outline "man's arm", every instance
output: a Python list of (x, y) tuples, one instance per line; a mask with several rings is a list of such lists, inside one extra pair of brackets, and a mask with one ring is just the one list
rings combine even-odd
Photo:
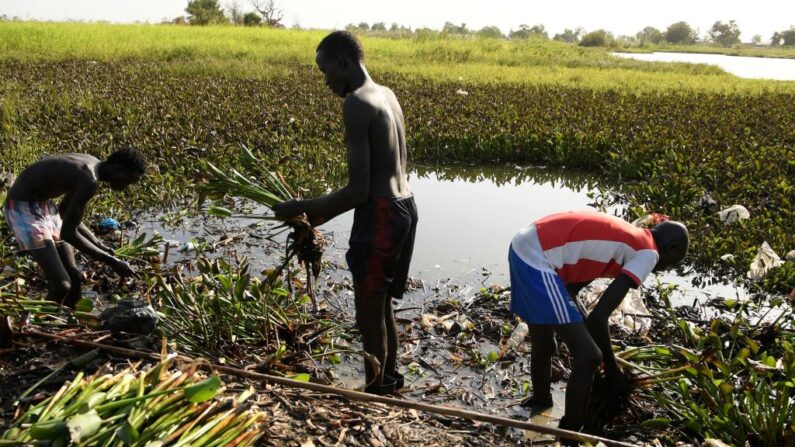
[[(111, 255), (114, 253), (113, 249), (107, 246), (101, 241), (81, 222), (79, 222), (77, 230), (82, 236), (92, 244), (101, 250)], [(63, 216), (72, 198), (73, 193), (67, 193), (61, 201), (58, 207), (59, 209), (59, 213)]]
[(90, 231), (90, 229), (81, 222), (78, 226), (78, 231), (81, 235), (98, 248), (103, 251), (107, 253), (112, 255), (115, 253), (114, 249), (106, 245)]
[(326, 221), (355, 207), (369, 199), (370, 175), (370, 153), (369, 130), (373, 112), (371, 105), (356, 97), (350, 97), (345, 100), (343, 107), (343, 116), (348, 147), (347, 153), (348, 163), (348, 182), (346, 186), (325, 196), (301, 201), (287, 201), (273, 207), (278, 219), (285, 219), (304, 213), (317, 222)]
[(90, 257), (110, 265), (117, 273), (125, 275), (134, 273), (128, 264), (118, 259), (97, 247), (80, 232), (79, 228), (86, 204), (96, 191), (96, 184), (87, 180), (82, 180), (71, 194), (62, 213), (62, 218), (63, 222), (61, 230), (61, 238), (76, 248)]
[(603, 293), (594, 309), (588, 317), (585, 322), (589, 332), (601, 351), (607, 377), (615, 376), (620, 373), (612, 349), (612, 344), (610, 338), (608, 320), (613, 311), (619, 306), (630, 288), (638, 286), (630, 277), (622, 273), (613, 281)]

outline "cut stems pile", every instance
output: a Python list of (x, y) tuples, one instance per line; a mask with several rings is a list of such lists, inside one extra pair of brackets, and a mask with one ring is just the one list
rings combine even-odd
[(0, 438), (0, 446), (44, 445), (63, 446), (71, 443), (84, 446), (126, 446), (148, 447), (201, 445), (206, 446), (251, 446), (263, 433), (261, 425), (266, 416), (247, 400), (255, 393), (251, 388), (234, 397), (221, 398), (216, 395), (223, 390), (220, 377), (214, 376), (204, 379), (197, 374), (197, 363), (171, 372), (169, 359), (145, 371), (139, 371), (137, 363), (118, 373), (111, 373), (106, 365), (90, 376), (80, 372), (51, 396), (29, 407)]

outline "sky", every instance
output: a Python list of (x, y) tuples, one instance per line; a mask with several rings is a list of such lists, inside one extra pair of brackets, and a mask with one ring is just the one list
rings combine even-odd
[[(414, 28), (423, 27), (438, 29), (447, 21), (466, 24), (469, 29), (476, 29), (490, 25), (498, 26), (505, 33), (521, 24), (544, 24), (551, 35), (567, 28), (582, 27), (589, 31), (602, 28), (619, 35), (633, 35), (646, 26), (653, 26), (663, 30), (672, 23), (684, 20), (699, 30), (703, 36), (715, 21), (736, 20), (742, 32), (741, 39), (749, 42), (754, 34), (759, 34), (768, 42), (773, 32), (795, 27), (795, 0), (672, 0), (656, 1), (624, 0), (569, 0), (565, 1), (509, 0), (474, 1), (470, 0), (396, 0), (387, 2), (375, 0), (276, 0), (279, 7), (285, 11), (285, 25), (291, 26), (297, 23), (306, 28), (343, 28), (347, 23), (374, 22), (396, 23)], [(31, 20), (54, 20), (106, 21), (122, 23), (143, 22), (157, 23), (183, 14), (188, 0), (0, 0), (0, 15)], [(251, 10), (247, 0), (237, 0), (247, 10)], [(228, 5), (232, 0), (219, 0), (220, 5)]]

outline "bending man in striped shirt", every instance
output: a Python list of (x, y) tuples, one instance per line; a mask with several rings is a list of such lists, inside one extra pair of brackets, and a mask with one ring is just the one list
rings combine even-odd
[[(531, 329), (531, 379), (534, 393), (521, 404), (536, 409), (552, 407), (550, 385), (551, 358), (556, 349), (554, 330), (562, 337), (572, 354), (572, 369), (567, 386), (565, 412), (559, 424), (560, 428), (578, 431), (582, 428), (591, 387), (596, 370), (603, 361), (608, 383), (616, 383), (621, 374), (612, 351), (607, 319), (619, 305), (630, 288), (637, 288), (651, 272), (666, 269), (680, 262), (687, 253), (689, 237), (686, 227), (679, 222), (665, 221), (650, 229), (638, 228), (619, 218), (599, 212), (567, 212), (548, 216), (519, 231), (512, 240), (509, 252), (510, 275), (512, 292), (511, 311), (526, 321)], [(573, 299), (581, 289), (595, 279), (605, 277), (616, 278), (601, 296), (594, 311), (584, 320)]]

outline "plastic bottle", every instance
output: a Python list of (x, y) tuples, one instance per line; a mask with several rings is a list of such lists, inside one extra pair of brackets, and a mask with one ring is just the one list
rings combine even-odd
[(519, 345), (525, 338), (529, 332), (529, 328), (525, 322), (520, 322), (516, 327), (510, 336), (507, 341), (507, 348), (512, 349)]

